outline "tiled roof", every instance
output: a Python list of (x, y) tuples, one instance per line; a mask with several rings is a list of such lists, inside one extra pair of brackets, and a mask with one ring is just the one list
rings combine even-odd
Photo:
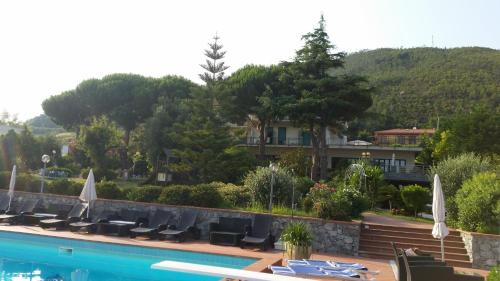
[(414, 129), (416, 128), (410, 129), (406, 129), (396, 128), (398, 129), (393, 129), (378, 131), (375, 132), (376, 135), (418, 135), (429, 134), (433, 134), (435, 133), (435, 129)]

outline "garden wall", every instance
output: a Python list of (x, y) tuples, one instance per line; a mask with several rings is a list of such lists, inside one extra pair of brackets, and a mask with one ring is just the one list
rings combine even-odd
[[(333, 253), (338, 253), (357, 256), (358, 252), (360, 231), (360, 222), (354, 222), (331, 221), (314, 218), (294, 217), (293, 220), (290, 216), (273, 215), (273, 221), (272, 234), (278, 237), (287, 223), (292, 220), (305, 222), (313, 232), (314, 237), (313, 246), (313, 250), (320, 252)], [(219, 216), (232, 217), (252, 218), (256, 213), (225, 209), (215, 209), (184, 206), (176, 206), (128, 201), (99, 199), (94, 202), (93, 207), (98, 211), (103, 209), (117, 211), (124, 209), (153, 211), (159, 209), (172, 212), (177, 218), (183, 209), (195, 209), (199, 211), (198, 226), (202, 232), (202, 239), (208, 240), (208, 226), (210, 222), (217, 222)], [(24, 192), (16, 192), (16, 200), (27, 198), (37, 198), (42, 200), (42, 206), (46, 207), (50, 204), (74, 204), (78, 201), (78, 197)], [(7, 192), (3, 190), (1, 192)]]
[(461, 231), (461, 235), (473, 267), (476, 268), (490, 269), (490, 267), (500, 264), (500, 235), (486, 234), (466, 232), (467, 231)]

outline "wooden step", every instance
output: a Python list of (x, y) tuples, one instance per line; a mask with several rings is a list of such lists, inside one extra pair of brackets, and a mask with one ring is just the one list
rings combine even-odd
[[(393, 260), (395, 255), (391, 254), (381, 253), (373, 253), (368, 251), (360, 250), (358, 252), (358, 256), (363, 257), (377, 259)], [(472, 267), (472, 263), (468, 261), (457, 260), (453, 260), (448, 258), (449, 259), (445, 259), (445, 262), (450, 266), (457, 267), (470, 268)], [(440, 261), (440, 256), (436, 258)]]
[[(430, 228), (414, 228), (408, 227), (394, 226), (375, 224), (368, 224), (364, 223), (360, 226), (362, 230), (384, 230), (404, 232), (419, 233), (431, 233), (432, 231), (432, 225), (430, 225)], [(460, 236), (460, 232), (452, 229), (449, 229), (449, 235), (456, 236)]]
[[(402, 242), (396, 242), (396, 248), (406, 248), (404, 249), (412, 248), (417, 248), (425, 252), (428, 251), (440, 251), (442, 246), (438, 245), (418, 244)], [(360, 246), (364, 245), (373, 246), (386, 247), (392, 250), (392, 246), (389, 242), (383, 241), (365, 239), (361, 238), (360, 241)], [(445, 253), (452, 253), (467, 254), (466, 250), (463, 246), (459, 247), (445, 246)]]
[[(441, 241), (433, 238), (431, 239), (412, 238), (406, 237), (389, 236), (383, 235), (373, 235), (362, 233), (361, 232), (360, 239), (376, 241), (394, 242), (398, 242), (410, 244), (431, 245), (441, 245)], [(461, 241), (447, 241), (445, 238), (444, 243), (445, 246), (456, 247), (464, 247), (464, 243)]]
[[(393, 250), (390, 248), (377, 246), (365, 245), (360, 245), (359, 250), (362, 251), (366, 251), (376, 253), (385, 253), (394, 255), (393, 254)], [(445, 252), (445, 258), (448, 258), (454, 260), (469, 261), (469, 256), (466, 254), (455, 253), (451, 253)], [(428, 253), (436, 257), (441, 257), (441, 252), (439, 251), (426, 251), (426, 253)]]
[[(417, 232), (399, 231), (393, 230), (371, 229), (363, 229), (362, 233), (372, 235), (381, 235), (392, 236), (407, 237), (414, 238), (431, 239), (435, 239), (430, 232), (424, 233)], [(445, 241), (463, 241), (461, 237), (462, 236), (448, 235), (445, 239)]]

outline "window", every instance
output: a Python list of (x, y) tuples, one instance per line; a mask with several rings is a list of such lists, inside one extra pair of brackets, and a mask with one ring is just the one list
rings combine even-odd
[(397, 136), (397, 140), (398, 144), (404, 145), (405, 143), (405, 136)]
[(409, 136), (408, 139), (408, 143), (412, 145), (415, 145), (416, 143), (416, 136)]

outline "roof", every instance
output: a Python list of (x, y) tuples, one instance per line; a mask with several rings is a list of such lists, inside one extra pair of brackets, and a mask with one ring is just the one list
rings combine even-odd
[(375, 132), (376, 135), (417, 135), (430, 134), (434, 134), (436, 130), (432, 128), (433, 129), (415, 129), (417, 128), (408, 129), (396, 128), (398, 129), (393, 129), (378, 131)]

